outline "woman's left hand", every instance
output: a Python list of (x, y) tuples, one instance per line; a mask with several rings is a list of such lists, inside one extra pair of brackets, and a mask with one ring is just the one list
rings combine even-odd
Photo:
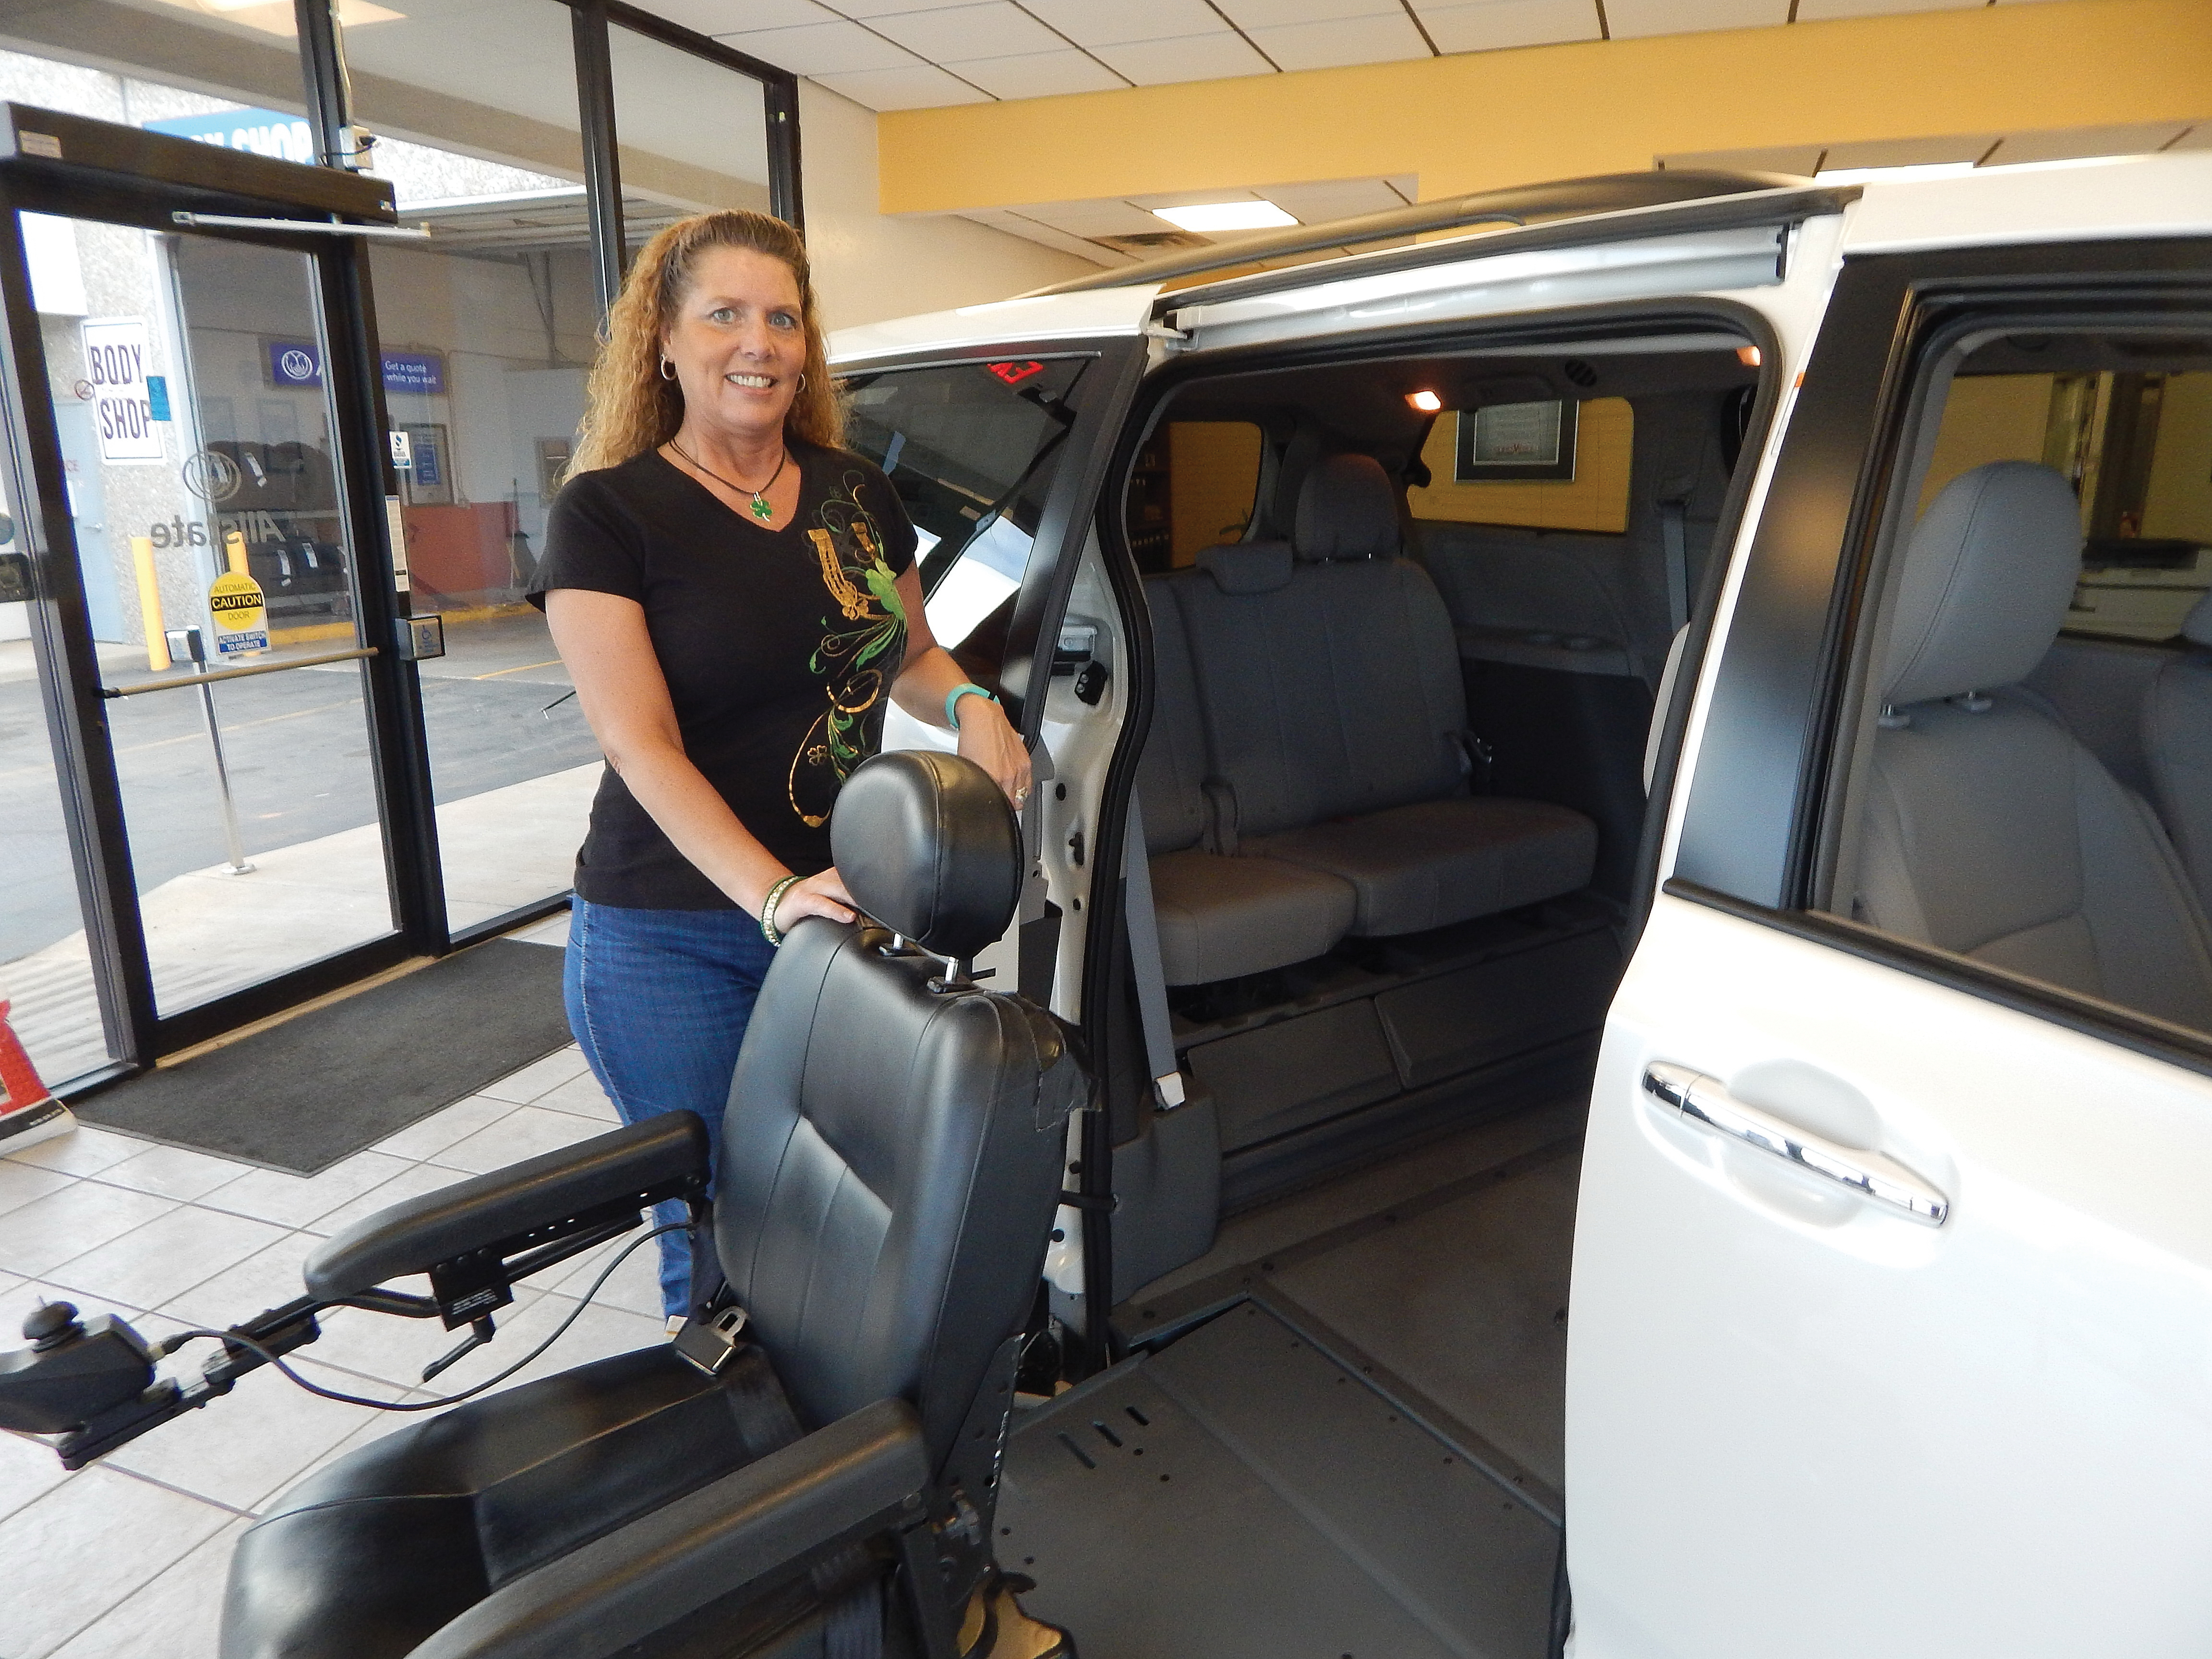
[(1024, 805), (1031, 787), (1031, 759), (1000, 706), (981, 697), (969, 696), (960, 699), (957, 753), (982, 767), (1006, 793), (1018, 812)]

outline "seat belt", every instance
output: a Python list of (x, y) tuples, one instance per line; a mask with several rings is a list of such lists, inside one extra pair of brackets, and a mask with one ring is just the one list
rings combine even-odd
[(1147, 853), (1143, 847), (1143, 817), (1138, 793), (1133, 787), (1129, 798), (1122, 850), (1127, 929), (1147, 1066), (1156, 1103), (1162, 1111), (1172, 1110), (1185, 1103), (1185, 1086), (1174, 1050)]
[(1662, 495), (1658, 503), (1662, 533), (1668, 600), (1670, 632), (1679, 632), (1688, 620), (1689, 582), (1686, 528), (1686, 512), (1692, 485), (1685, 485), (1678, 492)]

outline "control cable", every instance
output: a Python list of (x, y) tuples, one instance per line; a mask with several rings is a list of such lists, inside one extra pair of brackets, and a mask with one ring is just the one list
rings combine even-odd
[(410, 1413), (439, 1409), (463, 1401), (508, 1379), (547, 1352), (583, 1312), (617, 1268), (642, 1244), (667, 1232), (687, 1230), (689, 1222), (679, 1222), (653, 1228), (629, 1243), (601, 1272), (574, 1309), (539, 1345), (505, 1370), (466, 1389), (439, 1399), (413, 1402), (380, 1401), (323, 1388), (295, 1372), (283, 1358), (256, 1340), (236, 1333), (195, 1327), (173, 1334), (161, 1344), (164, 1357), (172, 1354), (191, 1340), (204, 1339), (219, 1340), (253, 1353), (302, 1389), (322, 1398), (384, 1411)]

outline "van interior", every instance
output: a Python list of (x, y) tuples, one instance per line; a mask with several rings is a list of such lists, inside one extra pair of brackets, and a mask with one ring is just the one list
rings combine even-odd
[[(1546, 1654), (1565, 1632), (1560, 1556), (1565, 1304), (1581, 1127), (1600, 1025), (1621, 969), (1646, 798), (1646, 754), (1661, 678), (1703, 579), (1758, 392), (1757, 352), (1733, 331), (1680, 323), (1640, 333), (1538, 346), (1259, 367), (1182, 380), (1161, 401), (1124, 480), (1122, 534), (1141, 576), (1153, 692), (1127, 833), (1142, 838), (1171, 1040), (1188, 1098), (1166, 1112), (1141, 1099), (1115, 1137), (1115, 1327), (1130, 1358), (1018, 1420), (999, 1517), (1004, 1563), (1038, 1581), (1033, 1605), (1097, 1653)], [(1147, 1068), (1104, 1054), (1110, 1093)]]
[[(1076, 1632), (1086, 1655), (1540, 1656), (1560, 1653), (1571, 1616), (1561, 1552), (1568, 1290), (1583, 1130), (1599, 1027), (1624, 963), (1662, 685), (1735, 500), (1760, 377), (1754, 343), (1723, 329), (1682, 327), (1572, 343), (1251, 368), (1180, 380), (1160, 400), (1124, 480), (1122, 536), (1141, 576), (1155, 690), (1129, 828), (1142, 837), (1172, 1043), (1189, 1096), (1170, 1110), (1141, 1097), (1142, 1056), (1098, 1055), (1115, 1107), (1115, 1365), (1017, 1417), (997, 1520), (1004, 1565), (1036, 1580), (1034, 1611)], [(2142, 734), (2212, 682), (2212, 489), (2202, 489), (2212, 379), (2084, 338), (2059, 362), (2048, 341), (1992, 344), (1960, 365), (1914, 459), (1927, 491), (1992, 459), (2032, 459), (2066, 471), (2081, 501), (2088, 566), (2068, 628), (2032, 681), (2130, 787), (2159, 801), (2185, 853), (2192, 831)], [(2196, 842), (2212, 849), (2212, 790), (2201, 789)]]

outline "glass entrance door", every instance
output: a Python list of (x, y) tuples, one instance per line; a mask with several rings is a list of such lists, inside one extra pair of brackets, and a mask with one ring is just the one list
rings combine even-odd
[(36, 579), (20, 644), (0, 639), (0, 817), (33, 869), (11, 872), (0, 934), (0, 1000), (50, 1084), (151, 1059), (443, 942), (412, 668), (393, 659), (395, 591), (383, 530), (387, 490), (374, 386), (366, 384), (365, 262), (351, 238), (288, 233), (281, 223), (202, 228), (161, 209), (185, 191), (20, 185), (0, 181), (15, 200), (0, 238), (23, 251), (9, 294), (11, 483)]

